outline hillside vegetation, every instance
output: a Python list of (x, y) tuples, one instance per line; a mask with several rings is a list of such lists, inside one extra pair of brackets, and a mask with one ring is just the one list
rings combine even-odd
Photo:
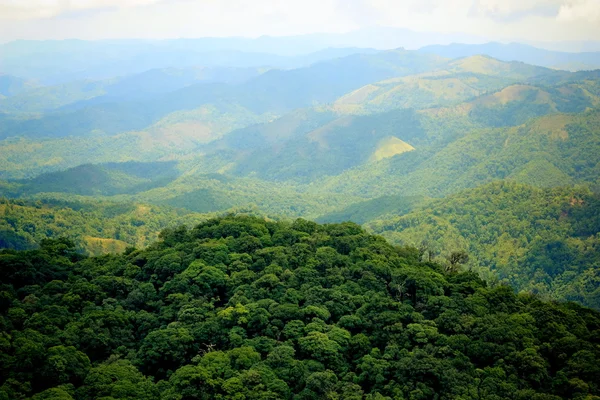
[(94, 201), (66, 201), (48, 200), (28, 201), (0, 199), (0, 248), (4, 248), (20, 250), (35, 249), (47, 239), (66, 238), (72, 241), (78, 250), (86, 254), (99, 255), (110, 253), (121, 253), (128, 247), (145, 247), (157, 240), (159, 232), (168, 227), (174, 227), (186, 224), (191, 226), (209, 217), (202, 215), (169, 208), (137, 204), (124, 204)]
[[(369, 54), (359, 54), (318, 63), (309, 67), (291, 70), (270, 70), (240, 83), (195, 83), (201, 70), (159, 70), (107, 83), (94, 83), (86, 93), (93, 93), (94, 87), (113, 92), (88, 103), (76, 101), (57, 110), (40, 113), (1, 113), (0, 178), (23, 178), (89, 163), (207, 159), (216, 160), (221, 167), (204, 169), (204, 173), (223, 172), (272, 180), (312, 181), (325, 175), (338, 175), (354, 167), (365, 168), (384, 168), (389, 158), (406, 160), (427, 158), (462, 137), (476, 135), (486, 128), (511, 127), (526, 124), (533, 118), (556, 113), (589, 113), (600, 105), (599, 77), (593, 72), (569, 73), (477, 56), (451, 61), (438, 57), (400, 50)], [(43, 94), (33, 91), (31, 96), (44, 104), (50, 104)], [(397, 150), (403, 141), (402, 149), (416, 149), (415, 154)], [(54, 88), (58, 92), (77, 82)], [(140, 85), (153, 96), (137, 90)], [(188, 85), (171, 92), (178, 85)]]
[(402, 216), (367, 223), (368, 230), (381, 234), (393, 243), (419, 247), (426, 258), (446, 262), (452, 253), (465, 252), (470, 256), (466, 268), (478, 271), (489, 280), (508, 284), (520, 291), (540, 294), (547, 298), (575, 301), (600, 310), (600, 197), (585, 188), (562, 188), (544, 189), (508, 182), (495, 182), (430, 202), (416, 211), (404, 212)]
[[(589, 206), (600, 189), (600, 74), (596, 71), (567, 72), (479, 55), (450, 59), (431, 54), (400, 49), (379, 52), (336, 49), (314, 56), (314, 62), (283, 69), (282, 64), (230, 65), (232, 54), (222, 54), (223, 64), (131, 71), (119, 76), (99, 78), (91, 65), (87, 78), (72, 77), (65, 82), (38, 87), (31, 80), (10, 78), (0, 104), (0, 195), (24, 201), (3, 224), (3, 247), (29, 248), (41, 245), (43, 239), (65, 236), (75, 241), (78, 249), (91, 254), (119, 253), (129, 246), (146, 247), (164, 227), (200, 222), (206, 213), (248, 212), (277, 220), (298, 217), (325, 222), (353, 221), (365, 225), (391, 240), (423, 247), (426, 241), (438, 263), (448, 264), (446, 258), (465, 250), (470, 258), (463, 268), (472, 268), (488, 281), (510, 284), (518, 290), (599, 307), (595, 228), (583, 233), (575, 227), (595, 218)], [(504, 200), (505, 193), (522, 192), (523, 201), (505, 199), (515, 207), (509, 211), (527, 210), (524, 226), (512, 227), (513, 218), (490, 199)], [(469, 206), (468, 219), (475, 225), (461, 226), (444, 205)], [(584, 214), (570, 214), (569, 196), (587, 199)], [(485, 224), (497, 227), (493, 238), (483, 243), (483, 233)], [(70, 43), (61, 45), (79, 52), (90, 48)], [(428, 217), (444, 227), (432, 234)], [(139, 206), (150, 211), (143, 219), (135, 215)], [(543, 198), (547, 203), (525, 200), (526, 194)], [(414, 216), (418, 224), (403, 226), (404, 221)], [(123, 208), (121, 213), (110, 214), (111, 207)], [(86, 203), (85, 212), (77, 208), (76, 203)], [(484, 209), (488, 220), (477, 214)], [(213, 53), (206, 62), (219, 58)]]
[[(579, 114), (555, 114), (530, 120), (522, 125), (503, 128), (479, 128), (461, 133), (457, 130), (453, 136), (434, 139), (431, 145), (419, 147), (409, 140), (403, 139), (415, 146), (416, 150), (375, 164), (366, 164), (323, 180), (320, 190), (358, 195), (382, 196), (392, 194), (441, 196), (498, 179), (509, 179), (542, 187), (548, 187), (575, 184), (588, 184), (597, 191), (600, 177), (599, 163), (600, 133), (597, 128), (600, 121), (599, 108)], [(454, 129), (450, 125), (444, 134), (451, 135)], [(439, 130), (439, 125), (433, 125), (431, 120), (428, 124)]]
[(544, 80), (561, 74), (547, 69), (514, 62), (510, 63), (504, 62), (485, 56), (479, 55), (451, 61), (434, 71), (410, 76), (390, 79), (370, 84), (339, 98), (335, 104), (338, 109), (361, 113), (378, 112), (399, 108), (423, 108), (448, 105), (466, 101), (471, 99), (503, 88), (511, 84), (533, 80)]
[(516, 295), (506, 286), (490, 287), (473, 273), (448, 272), (435, 263), (420, 262), (417, 249), (393, 247), (379, 237), (368, 235), (356, 224), (319, 225), (303, 220), (283, 224), (249, 217), (228, 217), (206, 221), (192, 229), (166, 230), (159, 241), (145, 250), (89, 259), (74, 252), (68, 240), (44, 241), (40, 250), (0, 252), (1, 295), (0, 322), (2, 337), (0, 396), (5, 399), (32, 398), (88, 399), (92, 398), (135, 399), (355, 399), (416, 398), (465, 399), (496, 398), (533, 399), (586, 399), (600, 395), (599, 347), (600, 313), (572, 304), (547, 303), (532, 295)]
[[(358, 39), (353, 33), (287, 37), (178, 39), (172, 40), (18, 41), (0, 45), (0, 400), (560, 400), (600, 400), (600, 70), (571, 72), (555, 69), (558, 64), (576, 68), (599, 64), (598, 54), (555, 53), (517, 44), (453, 45), (412, 51), (322, 47)], [(388, 43), (428, 36), (394, 29), (377, 29), (358, 32)]]
[(385, 196), (369, 200), (356, 203), (337, 211), (320, 216), (315, 221), (322, 223), (338, 223), (350, 221), (361, 224), (378, 219), (389, 218), (405, 214), (426, 204), (430, 199), (420, 196)]

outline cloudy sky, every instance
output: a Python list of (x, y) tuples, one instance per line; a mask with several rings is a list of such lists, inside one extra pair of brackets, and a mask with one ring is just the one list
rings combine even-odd
[(515, 40), (536, 41), (600, 40), (600, 0), (0, 0), (0, 42), (18, 39), (53, 39), (72, 38), (89, 39), (112, 38), (166, 38), (212, 36), (230, 36), (291, 35), (318, 32), (345, 32), (365, 27), (379, 26), (400, 27), (420, 31), (448, 33), (465, 33), (503, 41)]

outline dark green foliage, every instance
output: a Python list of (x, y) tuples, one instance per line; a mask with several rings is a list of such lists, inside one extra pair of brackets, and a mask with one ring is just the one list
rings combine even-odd
[[(451, 61), (414, 52), (397, 50), (346, 57), (294, 70), (244, 71), (154, 71), (103, 82), (82, 81), (18, 93), (27, 82), (0, 77), (0, 100), (0, 144), (0, 177), (23, 178), (44, 174), (26, 181), (0, 182), (0, 192), (9, 197), (27, 195), (33, 200), (0, 200), (0, 249), (0, 278), (0, 399), (239, 399), (442, 399), (589, 400), (600, 398), (600, 315), (574, 303), (547, 303), (543, 299), (568, 300), (600, 309), (599, 200), (592, 192), (600, 188), (599, 86), (597, 73), (573, 74), (479, 56)], [(285, 222), (249, 216), (264, 213), (334, 222), (385, 219), (367, 226), (406, 247), (394, 247), (353, 223), (321, 225), (303, 219)], [(234, 215), (214, 219), (163, 205), (207, 213), (236, 207)], [(447, 195), (496, 180), (505, 180), (438, 200), (423, 197)], [(113, 203), (81, 196), (113, 196)], [(429, 73), (375, 82), (421, 72)], [(580, 182), (592, 187), (567, 187)]]
[(547, 303), (532, 295), (517, 295), (507, 286), (490, 287), (472, 272), (446, 271), (441, 265), (421, 261), (418, 249), (392, 246), (379, 237), (369, 235), (354, 223), (320, 225), (304, 220), (273, 222), (254, 217), (227, 217), (209, 220), (193, 229), (180, 228), (163, 231), (160, 241), (143, 250), (96, 258), (79, 257), (69, 241), (46, 241), (39, 250), (1, 252), (0, 324), (0, 399), (317, 399), (590, 399), (600, 395), (599, 345), (600, 313), (572, 304)]
[(450, 265), (459, 263), (461, 252), (470, 253), (468, 267), (477, 270), (490, 279), (496, 279), (517, 289), (540, 294), (554, 299), (575, 301), (600, 310), (600, 240), (600, 197), (585, 187), (542, 189), (510, 182), (494, 182), (431, 202), (420, 209), (392, 219), (376, 221), (366, 225), (375, 232), (382, 234), (394, 243), (418, 246), (427, 258), (447, 259)]

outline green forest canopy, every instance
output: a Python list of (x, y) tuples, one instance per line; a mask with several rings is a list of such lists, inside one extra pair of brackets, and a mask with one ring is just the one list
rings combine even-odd
[(69, 240), (45, 240), (39, 250), (0, 252), (0, 347), (0, 399), (440, 399), (594, 399), (600, 397), (600, 313), (571, 303), (546, 302), (534, 295), (516, 294), (507, 286), (490, 287), (474, 273), (451, 271), (435, 263), (421, 261), (418, 249), (393, 246), (352, 223), (321, 225), (301, 219), (292, 222), (274, 222), (254, 217), (226, 217), (208, 220), (192, 229), (180, 228), (163, 231), (160, 241), (143, 250), (129, 249), (125, 254), (88, 258), (77, 253)]

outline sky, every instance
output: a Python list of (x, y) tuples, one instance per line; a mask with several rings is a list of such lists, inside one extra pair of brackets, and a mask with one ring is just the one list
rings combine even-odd
[(313, 33), (341, 33), (374, 26), (406, 28), (420, 32), (462, 33), (500, 41), (600, 41), (600, 0), (250, 0), (0, 0), (0, 43), (18, 39), (55, 39), (156, 38), (245, 36), (256, 37), (263, 35), (280, 36)]

